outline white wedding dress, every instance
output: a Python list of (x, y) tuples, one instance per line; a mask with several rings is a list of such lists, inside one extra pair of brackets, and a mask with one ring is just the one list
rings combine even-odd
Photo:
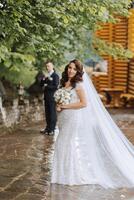
[[(87, 76), (84, 72), (84, 83), (78, 83), (76, 87), (83, 87), (87, 95), (88, 102), (88, 106), (84, 108), (80, 109), (67, 109), (62, 111), (58, 114), (59, 128), (59, 134), (56, 141), (55, 146), (54, 157), (53, 161), (51, 183), (65, 184), (70, 185), (75, 185), (94, 184), (100, 185), (105, 188), (133, 187), (134, 187), (134, 149), (132, 144), (130, 143), (117, 126), (108, 113), (101, 102), (96, 91), (93, 86), (91, 80), (88, 80)], [(75, 88), (71, 90), (71, 103), (79, 101)]]

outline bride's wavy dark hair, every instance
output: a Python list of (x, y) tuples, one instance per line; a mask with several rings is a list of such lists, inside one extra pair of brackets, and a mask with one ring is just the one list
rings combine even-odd
[(64, 87), (66, 82), (68, 81), (68, 68), (71, 63), (74, 63), (76, 68), (76, 72), (77, 71), (75, 76), (71, 79), (71, 85), (74, 89), (76, 85), (76, 83), (83, 81), (83, 78), (82, 77), (84, 72), (83, 71), (83, 66), (81, 62), (79, 60), (75, 59), (71, 61), (70, 61), (68, 65), (66, 65), (65, 69), (62, 74), (62, 77), (60, 83), (61, 87)]

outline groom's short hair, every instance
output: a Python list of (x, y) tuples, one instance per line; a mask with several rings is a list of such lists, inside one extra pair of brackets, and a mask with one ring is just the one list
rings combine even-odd
[(52, 63), (53, 65), (53, 61), (49, 59), (48, 60), (44, 62), (44, 66), (45, 65), (49, 63)]

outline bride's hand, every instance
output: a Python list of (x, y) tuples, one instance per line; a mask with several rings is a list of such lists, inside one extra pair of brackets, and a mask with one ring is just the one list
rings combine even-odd
[(60, 108), (62, 109), (66, 109), (67, 107), (67, 105), (61, 105)]
[(59, 113), (61, 110), (62, 110), (61, 105), (62, 104), (57, 104), (56, 109)]

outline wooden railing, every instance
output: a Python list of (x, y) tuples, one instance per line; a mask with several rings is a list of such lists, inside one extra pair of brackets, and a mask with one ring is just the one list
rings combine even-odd
[[(112, 94), (116, 93), (116, 95), (119, 90), (122, 98), (126, 98), (126, 100), (133, 99), (134, 99), (134, 59), (130, 60), (116, 60), (112, 57), (108, 55), (102, 55), (103, 59), (108, 61), (108, 73), (109, 74), (105, 75), (107, 81), (103, 80), (105, 79), (103, 75), (99, 75), (95, 77), (93, 74), (92, 78), (93, 82), (98, 92), (107, 91), (107, 94), (109, 90), (109, 95), (111, 95), (112, 90)], [(119, 17), (120, 21), (116, 24), (104, 24), (102, 29), (96, 32), (96, 35), (100, 38), (108, 42), (115, 42), (122, 45), (125, 49), (129, 48), (133, 53), (134, 51), (134, 10), (133, 8), (129, 10), (132, 13), (128, 19), (124, 17)], [(113, 98), (109, 105), (114, 108), (114, 100), (115, 96), (113, 95), (112, 98)], [(120, 100), (120, 96), (118, 96), (118, 100)], [(120, 107), (120, 105), (119, 101), (116, 105), (118, 104)]]

